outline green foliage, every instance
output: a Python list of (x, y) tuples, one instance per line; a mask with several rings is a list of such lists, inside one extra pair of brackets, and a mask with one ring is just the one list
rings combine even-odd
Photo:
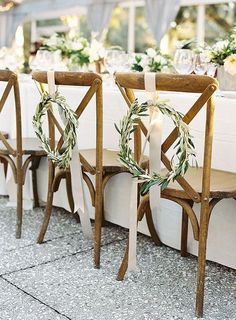
[(145, 54), (141, 55), (136, 55), (134, 61), (134, 62), (131, 67), (132, 72), (133, 71), (140, 72), (160, 72), (164, 69), (168, 69), (172, 67), (172, 60), (170, 56), (162, 53), (158, 48), (154, 49), (150, 48), (145, 51)]
[(50, 51), (52, 52), (56, 51), (60, 51), (60, 52), (62, 59), (69, 59), (71, 64), (80, 66), (87, 65), (89, 62), (88, 43), (86, 39), (82, 37), (77, 36), (73, 38), (66, 37), (65, 35), (54, 34), (52, 37), (45, 42), (40, 49)]
[(189, 133), (189, 129), (186, 123), (182, 119), (183, 115), (168, 105), (166, 101), (158, 101), (152, 106), (163, 114), (171, 118), (179, 133), (176, 145), (175, 146), (176, 153), (171, 160), (171, 170), (164, 176), (154, 172), (151, 175), (139, 166), (139, 164), (133, 159), (131, 147), (130, 149), (129, 144), (131, 140), (131, 135), (135, 129), (138, 121), (142, 116), (147, 116), (149, 106), (147, 102), (139, 104), (137, 98), (131, 106), (128, 112), (121, 121), (119, 126), (115, 125), (116, 129), (120, 135), (119, 142), (119, 161), (132, 173), (133, 177), (138, 179), (140, 183), (142, 183), (140, 191), (142, 195), (146, 194), (152, 186), (157, 184), (161, 186), (162, 190), (166, 188), (170, 182), (175, 180), (180, 176), (184, 176), (189, 166), (189, 161), (191, 157), (195, 158), (195, 148), (191, 137)]
[(234, 27), (227, 37), (223, 40), (221, 40), (217, 42), (213, 45), (209, 51), (209, 54), (210, 62), (214, 63), (218, 65), (222, 65), (224, 64), (224, 60), (229, 56), (233, 54), (236, 54), (236, 27)]
[(178, 48), (181, 49), (190, 49), (190, 50), (194, 49), (195, 45), (196, 45), (196, 41), (192, 39), (188, 40), (185, 40), (180, 42)]
[[(54, 164), (60, 168), (65, 169), (69, 167), (72, 155), (72, 151), (76, 143), (76, 130), (78, 126), (77, 116), (70, 108), (66, 102), (65, 97), (61, 96), (57, 91), (55, 95), (55, 98), (50, 96), (48, 92), (44, 92), (41, 97), (41, 100), (37, 106), (35, 115), (33, 117), (33, 121), (32, 121), (35, 132), (40, 141), (41, 141), (43, 150), (47, 153), (48, 157)], [(64, 143), (63, 152), (58, 152), (58, 150), (53, 150), (51, 149), (49, 140), (43, 131), (42, 126), (43, 124), (42, 119), (46, 114), (51, 107), (53, 103), (57, 104), (59, 112), (66, 121), (66, 125), (63, 138)]]

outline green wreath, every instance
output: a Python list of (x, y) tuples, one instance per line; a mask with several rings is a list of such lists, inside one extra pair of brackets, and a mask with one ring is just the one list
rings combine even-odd
[(155, 172), (150, 175), (134, 160), (131, 149), (128, 144), (132, 140), (131, 135), (134, 131), (138, 121), (143, 116), (148, 116), (147, 112), (149, 107), (148, 102), (139, 104), (137, 98), (134, 103), (130, 107), (128, 112), (120, 122), (120, 126), (115, 125), (116, 128), (120, 136), (119, 141), (119, 152), (118, 154), (120, 162), (132, 173), (134, 178), (138, 178), (142, 184), (140, 190), (142, 195), (146, 194), (153, 185), (161, 185), (162, 190), (166, 188), (170, 182), (175, 180), (180, 176), (184, 176), (189, 166), (189, 160), (196, 157), (195, 148), (189, 132), (189, 127), (183, 120), (183, 115), (168, 105), (166, 101), (158, 101), (152, 106), (157, 109), (163, 114), (171, 118), (178, 131), (178, 137), (177, 142), (174, 147), (177, 151), (170, 161), (171, 169), (165, 176), (163, 176)]
[[(72, 155), (72, 151), (76, 143), (76, 130), (78, 126), (77, 116), (70, 108), (65, 99), (58, 91), (55, 93), (55, 97), (53, 97), (46, 91), (42, 93), (40, 102), (37, 106), (35, 115), (33, 117), (33, 121), (32, 121), (35, 132), (37, 136), (41, 141), (43, 150), (47, 153), (49, 159), (53, 161), (56, 166), (62, 169), (66, 169), (69, 167)], [(65, 128), (63, 138), (64, 143), (63, 146), (63, 152), (59, 152), (58, 150), (52, 150), (50, 146), (49, 139), (43, 131), (42, 126), (42, 119), (50, 108), (53, 103), (57, 105), (59, 111), (67, 122)]]

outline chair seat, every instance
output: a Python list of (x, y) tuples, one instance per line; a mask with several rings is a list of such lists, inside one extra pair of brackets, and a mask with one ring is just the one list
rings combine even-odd
[[(23, 138), (22, 141), (22, 146), (23, 154), (27, 155), (44, 156), (46, 155), (45, 151), (43, 150), (40, 142), (39, 139), (35, 138)], [(11, 154), (10, 153), (5, 146), (1, 140), (0, 145), (0, 153), (7, 155)], [(7, 141), (14, 150), (16, 150), (16, 139), (7, 139)]]
[[(219, 170), (211, 169), (211, 177), (210, 198), (229, 198), (236, 195), (236, 173), (233, 173)], [(186, 181), (190, 184), (193, 189), (200, 194), (202, 189), (202, 182), (203, 168), (190, 167), (187, 171), (184, 177)], [(172, 191), (176, 197), (184, 198), (188, 198), (185, 192), (179, 184), (175, 181), (176, 182), (171, 182), (168, 186), (168, 188), (163, 191), (164, 194), (171, 195)], [(162, 174), (166, 174), (166, 170), (162, 170)]]
[[(118, 151), (106, 149), (103, 149), (103, 169), (108, 173), (115, 173), (128, 172), (128, 171), (120, 162), (118, 158)], [(94, 149), (90, 149), (86, 150), (79, 150), (82, 155), (94, 169), (96, 165), (96, 150)], [(147, 159), (147, 157), (144, 157), (145, 162)]]

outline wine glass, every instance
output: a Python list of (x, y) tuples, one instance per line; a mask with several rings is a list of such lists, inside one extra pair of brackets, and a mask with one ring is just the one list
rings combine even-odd
[(207, 75), (211, 77), (215, 77), (217, 68), (217, 65), (213, 63), (208, 63), (207, 66)]
[(176, 70), (179, 74), (191, 74), (194, 68), (193, 61), (193, 52), (189, 49), (177, 49), (174, 58), (174, 66)]
[(134, 59), (134, 54), (132, 53), (128, 53), (122, 52), (120, 56), (120, 66), (118, 70), (117, 71), (129, 72), (131, 69), (132, 64)]
[(43, 60), (44, 50), (38, 50), (33, 60), (32, 61), (30, 66), (32, 70), (41, 69), (41, 67), (43, 64)]
[(49, 69), (53, 68), (53, 52), (48, 51), (44, 50), (38, 50), (34, 59), (31, 64), (31, 69), (45, 70), (49, 70)]
[(196, 53), (194, 57), (194, 70), (195, 74), (200, 75), (204, 75), (206, 73), (207, 69), (207, 58), (203, 51), (202, 53)]
[(115, 50), (111, 49), (113, 50), (107, 50), (106, 52), (105, 61), (105, 65), (107, 70), (112, 77), (116, 71), (118, 71), (121, 66), (122, 60), (122, 55), (126, 53), (125, 52), (121, 50)]

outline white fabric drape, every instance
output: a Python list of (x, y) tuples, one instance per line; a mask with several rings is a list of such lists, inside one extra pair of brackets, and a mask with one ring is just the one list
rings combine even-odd
[(74, 8), (78, 11), (78, 6), (83, 7), (88, 7), (88, 19), (91, 26), (92, 31), (100, 33), (106, 27), (113, 9), (118, 0), (49, 0), (28, 0), (21, 3), (21, 4), (6, 12), (0, 13), (0, 46), (11, 46), (12, 42), (14, 38), (17, 27), (24, 21), (31, 20), (31, 15), (35, 16), (35, 13), (40, 14), (47, 12), (54, 12), (70, 8)]
[(167, 31), (170, 25), (170, 24), (175, 18), (178, 12), (180, 5), (181, 0), (146, 0), (145, 12), (146, 16), (147, 22), (154, 36), (154, 37), (159, 45), (162, 38)]
[(116, 2), (115, 1), (96, 0), (93, 4), (89, 5), (88, 10), (88, 22), (90, 26), (92, 31), (98, 34), (99, 39), (102, 35), (103, 31), (107, 28), (112, 12), (112, 11), (116, 4)]

